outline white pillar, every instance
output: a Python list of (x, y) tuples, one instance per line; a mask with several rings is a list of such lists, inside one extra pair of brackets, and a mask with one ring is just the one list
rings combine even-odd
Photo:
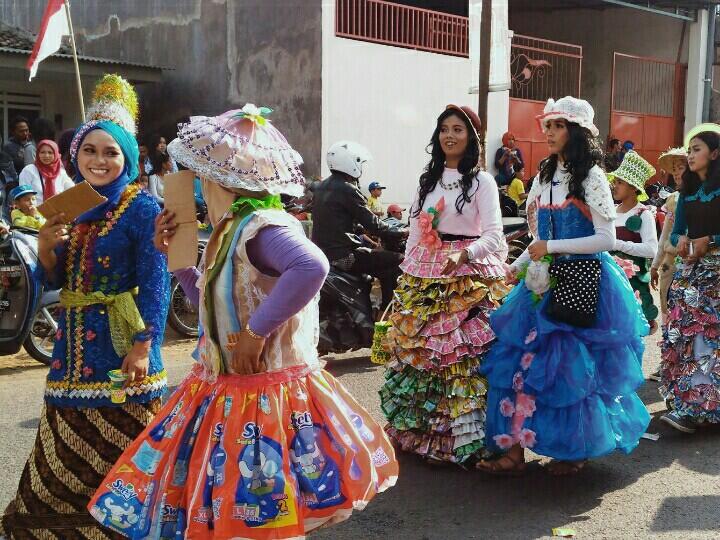
[(686, 133), (694, 126), (702, 122), (704, 87), (708, 32), (708, 21), (709, 13), (707, 9), (698, 10), (697, 21), (690, 24), (688, 47), (688, 63), (685, 105), (685, 120), (684, 129)]
[[(486, 132), (486, 168), (492, 175), (496, 173), (493, 166), (495, 152), (502, 144), (501, 140), (502, 136), (508, 129), (509, 116), (510, 56), (511, 33), (508, 27), (508, 0), (492, 0), (492, 16), (491, 59), (488, 104), (488, 116)], [(471, 68), (469, 94), (478, 95), (478, 83), (480, 56), (480, 24), (482, 12), (482, 0), (469, 0), (469, 36)], [(473, 108), (477, 107), (476, 103)]]

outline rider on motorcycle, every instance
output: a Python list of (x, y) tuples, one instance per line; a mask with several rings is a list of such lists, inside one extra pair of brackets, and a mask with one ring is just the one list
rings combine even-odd
[(335, 269), (357, 275), (368, 274), (380, 279), (382, 291), (382, 309), (391, 301), (397, 280), (401, 273), (399, 266), (403, 259), (402, 254), (380, 249), (370, 249), (362, 247), (354, 235), (358, 223), (369, 233), (389, 242), (406, 237), (408, 232), (394, 229), (380, 221), (367, 206), (367, 200), (359, 189), (358, 181), (363, 171), (363, 165), (372, 158), (367, 149), (355, 142), (341, 141), (331, 146), (327, 154), (327, 164), (332, 174), (314, 189), (313, 210), (313, 227), (312, 240), (322, 249)]

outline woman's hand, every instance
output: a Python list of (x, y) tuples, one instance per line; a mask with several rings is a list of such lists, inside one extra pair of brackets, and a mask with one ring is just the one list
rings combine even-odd
[(528, 251), (533, 261), (538, 261), (543, 257), (548, 254), (547, 241), (541, 240), (536, 240), (528, 247)]
[(441, 273), (445, 275), (453, 274), (452, 273), (463, 265), (467, 263), (469, 259), (468, 251), (464, 249), (450, 254), (446, 260), (445, 265)]
[(263, 372), (267, 369), (264, 362), (260, 357), (267, 339), (252, 336), (247, 330), (243, 330), (240, 335), (232, 350), (231, 367), (234, 373), (244, 375), (250, 375)]
[(121, 367), (121, 371), (128, 376), (123, 386), (127, 387), (135, 382), (141, 381), (147, 376), (149, 365), (149, 353), (151, 342), (136, 341), (124, 359)]
[(655, 267), (651, 267), (650, 272), (651, 277), (651, 281), (650, 283), (653, 290), (658, 290), (659, 274), (658, 268)]
[(57, 214), (46, 221), (44, 225), (39, 229), (38, 240), (38, 258), (46, 271), (51, 272), (54, 270), (57, 263), (57, 258), (54, 250), (60, 244), (67, 241), (69, 237), (68, 231), (65, 222), (64, 214)]
[(155, 220), (155, 233), (153, 241), (156, 249), (167, 255), (169, 239), (175, 234), (177, 227), (177, 223), (174, 222), (175, 213), (164, 208), (158, 215)]
[(690, 244), (689, 238), (686, 236), (681, 236), (678, 241), (677, 246), (677, 251), (679, 256), (684, 259), (688, 257), (689, 254)]
[(692, 240), (693, 252), (689, 259), (692, 261), (697, 261), (703, 257), (707, 254), (709, 248), (710, 238), (709, 236), (705, 236), (697, 239)]
[(509, 285), (517, 283), (518, 280), (517, 275), (519, 270), (511, 265), (506, 265), (505, 272), (505, 284)]

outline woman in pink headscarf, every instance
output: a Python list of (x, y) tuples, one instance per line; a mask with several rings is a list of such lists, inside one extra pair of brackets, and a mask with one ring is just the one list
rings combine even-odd
[(74, 182), (67, 174), (61, 163), (61, 156), (57, 144), (51, 140), (45, 139), (38, 142), (35, 163), (26, 166), (21, 172), (19, 178), (19, 183), (29, 185), (36, 191), (37, 202), (38, 206), (45, 200), (74, 186)]

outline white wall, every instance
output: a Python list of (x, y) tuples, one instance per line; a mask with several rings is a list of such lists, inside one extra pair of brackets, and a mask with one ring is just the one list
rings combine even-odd
[(322, 89), (322, 130), (323, 176), (329, 174), (324, 153), (334, 141), (344, 139), (356, 141), (366, 146), (374, 156), (361, 180), (364, 191), (370, 181), (377, 180), (388, 186), (382, 200), (386, 204), (394, 202), (409, 206), (417, 188), (419, 176), (430, 158), (425, 149), (434, 130), (437, 117), (448, 103), (477, 107), (477, 95), (468, 95), (470, 84), (470, 59), (381, 45), (336, 37), (334, 32), (335, 0), (323, 0)]
[(686, 86), (685, 119), (684, 131), (687, 133), (694, 126), (702, 122), (705, 70), (707, 54), (708, 24), (709, 10), (699, 10), (696, 22), (690, 24), (687, 79)]

